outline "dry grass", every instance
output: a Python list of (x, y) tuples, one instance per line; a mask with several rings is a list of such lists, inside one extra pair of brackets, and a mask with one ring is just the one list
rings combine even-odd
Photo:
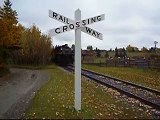
[(48, 66), (50, 67), (46, 69), (50, 74), (50, 78), (49, 82), (42, 87), (38, 92), (34, 98), (30, 107), (27, 112), (26, 117), (27, 118), (33, 119), (37, 118), (42, 119), (48, 119), (52, 118), (57, 119), (76, 119), (80, 118), (91, 119), (95, 118), (112, 119), (117, 118), (121, 119), (128, 118), (152, 118), (152, 117), (149, 111), (144, 107), (138, 107), (133, 104), (131, 104), (122, 98), (115, 96), (119, 94), (119, 93), (113, 91), (112, 89), (104, 88), (96, 83), (86, 80), (83, 76), (82, 85), (82, 110), (78, 113), (74, 108), (74, 78), (73, 74), (67, 73), (60, 69), (55, 66)]
[(84, 68), (89, 69), (95, 71), (99, 73), (101, 73), (115, 77), (123, 79), (127, 81), (129, 81), (135, 83), (140, 84), (144, 86), (150, 87), (155, 89), (160, 90), (160, 71), (156, 70), (146, 69), (135, 68), (123, 67), (105, 67), (95, 66), (87, 65), (83, 65)]

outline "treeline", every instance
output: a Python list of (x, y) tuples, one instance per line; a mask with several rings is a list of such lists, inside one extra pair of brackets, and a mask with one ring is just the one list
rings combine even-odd
[(42, 65), (49, 63), (51, 58), (51, 53), (52, 49), (51, 38), (44, 34), (42, 34), (40, 30), (39, 30), (35, 25), (30, 28), (26, 28), (22, 26), (20, 26), (21, 30), (20, 39), (20, 48), (18, 49), (13, 51), (12, 55), (12, 59), (14, 64), (24, 64), (39, 65), (44, 64)]
[(17, 19), (17, 15), (16, 11), (11, 9), (11, 5), (12, 5), (9, 0), (5, 0), (7, 1), (4, 1), (4, 3), (3, 7), (0, 7), (0, 64), (1, 68), (4, 68), (5, 64), (7, 61), (7, 59), (11, 50), (10, 49), (17, 44), (18, 44), (19, 36), (19, 30), (17, 24), (18, 23)]
[(28, 64), (33, 65), (48, 64), (46, 63), (50, 62), (51, 54), (52, 49), (51, 38), (44, 34), (42, 34), (40, 30), (34, 25), (31, 27), (30, 28), (26, 28), (19, 23), (18, 22), (18, 16), (16, 10), (13, 10), (11, 6), (12, 6), (12, 4), (9, 0), (5, 0), (4, 3), (5, 4), (1, 7), (0, 8), (0, 71), (6, 68), (5, 65), (9, 63), (18, 64)]

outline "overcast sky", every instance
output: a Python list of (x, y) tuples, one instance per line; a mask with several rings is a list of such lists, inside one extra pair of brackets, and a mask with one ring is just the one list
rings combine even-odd
[[(125, 47), (130, 44), (130, 45), (135, 46), (139, 48), (146, 47), (148, 48), (154, 46), (154, 41), (158, 41), (158, 47), (160, 47), (160, 0), (10, 0), (13, 4), (13, 9), (17, 10), (19, 22), (28, 27), (34, 24), (38, 26), (42, 31), (42, 32), (47, 33), (51, 29), (64, 25), (64, 24), (50, 18), (48, 14), (49, 8), (53, 11), (63, 15), (69, 18), (74, 19), (74, 11), (79, 8), (81, 11), (82, 19), (93, 17), (101, 14), (105, 14), (105, 19), (106, 20), (89, 25), (87, 26), (94, 29), (99, 32), (103, 33), (103, 40), (99, 40), (85, 33), (82, 33), (82, 48), (85, 49), (88, 45), (92, 45), (94, 49), (97, 47), (101, 49), (107, 49), (118, 47)], [(75, 37), (74, 35), (74, 31), (71, 31), (52, 37), (54, 47), (57, 44), (61, 45), (64, 44), (69, 44), (70, 47), (74, 42)], [(0, 5), (2, 6), (4, 0), (0, 0)]]

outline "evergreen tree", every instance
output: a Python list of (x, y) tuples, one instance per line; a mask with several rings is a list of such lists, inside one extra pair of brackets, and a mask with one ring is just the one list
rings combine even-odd
[(12, 27), (12, 25), (16, 25), (18, 23), (17, 12), (11, 8), (12, 4), (9, 0), (5, 0), (4, 3), (3, 7), (4, 8), (0, 7), (0, 19), (5, 19), (9, 20), (9, 21), (8, 25), (9, 23)]
[(127, 56), (125, 48), (123, 47), (122, 51), (123, 49), (123, 58), (125, 59)]
[(115, 57), (118, 57), (118, 50), (116, 46), (115, 51)]
[(88, 47), (87, 45), (87, 50), (93, 50), (93, 48), (90, 44)]
[(148, 49), (145, 47), (144, 47), (140, 50), (143, 52), (148, 52)]
[(129, 52), (134, 52), (134, 47), (130, 45), (129, 45), (126, 47), (126, 51)]
[(101, 52), (98, 48), (97, 53), (97, 57), (101, 57)]
[(18, 41), (20, 36), (20, 32), (19, 28), (17, 24), (18, 23), (17, 12), (11, 8), (12, 4), (9, 0), (5, 0), (4, 3), (3, 7), (0, 7), (0, 58), (4, 60), (2, 61), (6, 60), (6, 59), (9, 55), (10, 54), (10, 50), (8, 49), (15, 49), (15, 45), (16, 47), (19, 43)]

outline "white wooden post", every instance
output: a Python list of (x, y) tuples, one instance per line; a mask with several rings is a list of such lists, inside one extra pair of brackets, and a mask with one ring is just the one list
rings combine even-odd
[(90, 18), (86, 19), (81, 21), (81, 12), (78, 8), (75, 12), (75, 21), (66, 17), (50, 10), (49, 11), (49, 17), (50, 17), (58, 21), (66, 24), (67, 25), (63, 26), (53, 29), (50, 30), (49, 33), (50, 36), (54, 36), (64, 32), (70, 31), (75, 29), (75, 98), (74, 105), (76, 110), (81, 110), (81, 31), (82, 31), (88, 34), (101, 40), (103, 39), (103, 35), (97, 31), (85, 26), (87, 25), (104, 20), (105, 19), (105, 15), (104, 14), (100, 15)]
[[(75, 109), (77, 110), (81, 110), (81, 28), (77, 28), (79, 29), (75, 29), (75, 102), (74, 100), (75, 104)], [(81, 21), (81, 12), (78, 8), (75, 12), (75, 21)]]

